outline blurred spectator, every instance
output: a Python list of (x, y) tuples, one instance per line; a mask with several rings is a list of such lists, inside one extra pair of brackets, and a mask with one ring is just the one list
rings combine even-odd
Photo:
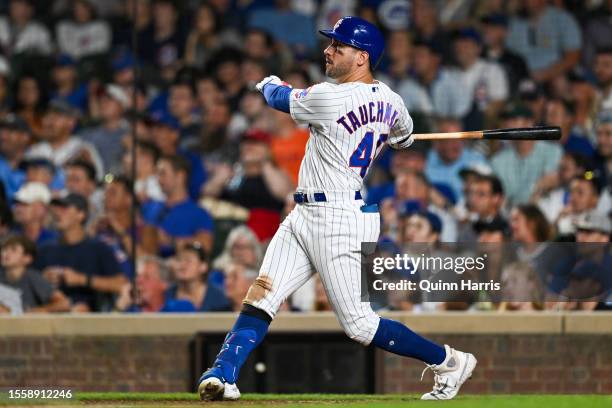
[[(529, 200), (538, 181), (543, 177), (556, 177), (556, 170), (562, 154), (562, 150), (558, 145), (543, 141), (522, 140), (510, 142), (511, 144), (495, 154), (491, 161), (492, 168), (502, 182), (506, 196), (510, 204), (524, 203)], [(504, 121), (502, 127), (514, 128), (527, 127), (534, 127), (533, 114), (527, 107), (519, 105), (510, 105), (502, 115)]]
[(95, 169), (87, 160), (77, 159), (67, 163), (64, 168), (66, 178), (65, 183), (66, 190), (70, 193), (77, 194), (87, 199), (89, 204), (88, 211), (89, 216), (88, 221), (92, 221), (99, 217), (104, 212), (104, 192), (99, 186), (95, 176)]
[(588, 67), (592, 67), (598, 50), (607, 48), (612, 50), (612, 26), (609, 21), (612, 17), (612, 0), (602, 0), (598, 8), (592, 11), (586, 22), (584, 29), (584, 44), (582, 50), (582, 56), (583, 64)]
[(272, 237), (280, 222), (280, 213), (284, 205), (284, 198), (294, 189), (287, 174), (278, 168), (271, 162), (270, 141), (270, 135), (260, 130), (254, 129), (244, 134), (240, 147), (240, 161), (237, 169), (233, 169), (227, 164), (220, 165), (214, 175), (204, 188), (204, 193), (209, 196), (218, 197), (241, 205), (251, 210), (248, 224), (262, 241)]
[(13, 110), (19, 116), (28, 124), (36, 142), (43, 137), (44, 130), (43, 119), (46, 101), (45, 91), (46, 87), (41, 83), (40, 79), (28, 74), (23, 74), (17, 80), (15, 84), (15, 97)]
[(483, 57), (488, 61), (498, 63), (505, 71), (511, 94), (516, 94), (519, 89), (511, 85), (518, 84), (529, 77), (529, 72), (524, 59), (519, 55), (509, 50), (506, 46), (506, 40), (508, 32), (508, 17), (503, 14), (489, 14), (481, 18), (484, 47)]
[(24, 173), (19, 167), (24, 157), (25, 152), (31, 140), (31, 135), (29, 126), (20, 118), (13, 114), (7, 114), (0, 122), (0, 179), (3, 184), (9, 202), (14, 194), (24, 181), (25, 177)]
[(122, 143), (122, 139), (130, 132), (130, 125), (124, 118), (124, 114), (126, 109), (130, 103), (128, 94), (120, 87), (113, 84), (108, 84), (103, 90), (103, 92), (100, 96), (100, 118), (102, 122), (99, 126), (87, 129), (79, 133), (79, 138), (93, 145), (100, 155), (104, 168), (104, 173), (117, 173), (121, 167), (121, 161), (124, 151)]
[[(459, 200), (463, 197), (462, 182), (459, 174), (462, 169), (471, 164), (480, 163), (486, 164), (485, 158), (479, 153), (465, 146), (465, 142), (461, 140), (441, 140), (432, 142), (432, 148), (428, 153), (425, 173), (428, 179), (432, 183), (443, 183), (450, 187), (455, 195)], [(459, 132), (463, 130), (460, 121), (456, 119), (445, 118), (437, 119), (437, 132)]]
[(88, 88), (86, 83), (79, 83), (76, 61), (70, 55), (62, 54), (57, 58), (52, 71), (52, 79), (54, 87), (54, 92), (50, 94), (51, 100), (62, 99), (71, 105), (79, 109), (83, 113), (87, 112), (89, 94), (88, 93)]
[(56, 227), (62, 236), (60, 241), (42, 246), (36, 259), (37, 269), (43, 271), (43, 276), (70, 298), (73, 304), (72, 311), (80, 312), (99, 311), (108, 311), (112, 306), (112, 295), (119, 293), (127, 280), (122, 273), (111, 249), (105, 244), (86, 237), (85, 228), (85, 223), (88, 217), (88, 204), (85, 198), (77, 194), (70, 194), (52, 201), (52, 212)]
[(189, 163), (179, 156), (164, 156), (157, 162), (157, 175), (162, 190), (166, 197), (165, 202), (151, 202), (145, 203), (142, 210), (146, 226), (143, 231), (143, 247), (147, 253), (159, 253), (164, 256), (169, 256), (186, 244), (196, 242), (200, 244), (204, 251), (209, 251), (213, 244), (213, 221), (210, 215), (189, 198), (187, 187), (187, 183), (189, 176)]
[(188, 191), (189, 195), (193, 200), (197, 200), (200, 195), (200, 191), (203, 184), (206, 180), (207, 176), (202, 160), (195, 154), (182, 148), (179, 146), (180, 138), (180, 125), (177, 120), (167, 114), (160, 113), (152, 117), (153, 122), (151, 129), (152, 142), (156, 145), (161, 155), (169, 156), (178, 155), (187, 161), (189, 165), (188, 184)]
[(604, 49), (598, 50), (595, 58), (594, 71), (600, 87), (601, 93), (599, 107), (600, 110), (612, 110), (612, 47)]
[(400, 242), (404, 244), (411, 243), (424, 243), (433, 244), (439, 242), (442, 229), (442, 220), (434, 213), (427, 211), (418, 211), (416, 212), (408, 212), (408, 214), (402, 218), (402, 237)]
[(219, 26), (220, 22), (212, 6), (207, 3), (200, 3), (195, 11), (193, 19), (193, 27), (186, 40), (185, 61), (186, 65), (198, 68), (204, 68), (209, 61), (212, 54), (222, 45), (218, 36)]
[(161, 312), (182, 312), (231, 311), (231, 306), (222, 289), (212, 284), (207, 283), (206, 276), (208, 268), (207, 254), (200, 245), (193, 243), (184, 246), (178, 250), (176, 258), (173, 262), (172, 271), (176, 283), (169, 287), (165, 295), (165, 303)]
[(574, 17), (564, 10), (548, 4), (548, 0), (524, 0), (525, 16), (518, 16), (511, 19), (507, 40), (507, 44), (510, 49), (525, 58), (532, 78), (538, 82), (548, 82), (572, 69), (579, 61), (582, 42), (580, 28)]
[(1, 256), (0, 285), (6, 285), (19, 291), (23, 310), (32, 313), (55, 312), (64, 312), (70, 310), (70, 302), (63, 293), (58, 290), (42, 277), (39, 271), (32, 269), (31, 265), (36, 255), (36, 245), (24, 236), (13, 236), (4, 240), (0, 246)]
[(580, 154), (587, 157), (593, 157), (595, 151), (588, 139), (575, 132), (575, 112), (573, 103), (559, 99), (552, 99), (547, 102), (546, 109), (546, 125), (551, 126), (557, 126), (561, 128), (562, 135), (560, 142), (565, 151)]
[(241, 310), (243, 306), (243, 302), (251, 286), (257, 277), (257, 270), (250, 269), (243, 264), (231, 263), (225, 268), (224, 289), (225, 293), (231, 305), (231, 310), (237, 312)]
[[(125, 276), (131, 280), (134, 276), (132, 261), (133, 246), (132, 233), (136, 232), (132, 226), (132, 216), (131, 212), (133, 203), (133, 186), (131, 181), (125, 177), (121, 176), (113, 176), (112, 180), (106, 183), (104, 191), (104, 212), (100, 214), (98, 218), (92, 220), (91, 225), (92, 235), (100, 241), (105, 243), (113, 250), (116, 260)], [(139, 227), (141, 223), (137, 221)]]
[(64, 175), (62, 169), (57, 169), (49, 159), (45, 158), (35, 158), (26, 159), (21, 162), (19, 167), (21, 171), (25, 172), (25, 182), (39, 182), (46, 185), (54, 192), (60, 191), (64, 189)]
[(444, 27), (440, 24), (438, 12), (435, 3), (428, 0), (413, 0), (412, 17), (416, 36), (420, 41), (424, 41), (432, 44), (434, 48), (440, 50), (440, 55), (445, 62), (449, 62), (453, 61), (450, 38)]
[(36, 144), (30, 147), (26, 154), (26, 158), (39, 157), (49, 158), (57, 167), (62, 167), (68, 162), (77, 158), (89, 161), (94, 167), (96, 171), (96, 179), (102, 178), (103, 172), (103, 166), (102, 161), (98, 152), (94, 146), (73, 135), (73, 132), (76, 126), (78, 114), (77, 110), (63, 101), (59, 100), (51, 103), (48, 110), (43, 119), (43, 141)]
[(297, 186), (299, 171), (309, 137), (309, 133), (307, 129), (298, 127), (290, 115), (276, 110), (273, 111), (274, 125), (273, 135), (270, 145), (272, 159), (278, 167), (291, 177), (292, 184)]
[(313, 20), (310, 17), (291, 10), (290, 4), (290, 0), (274, 0), (274, 7), (267, 7), (254, 10), (249, 16), (247, 26), (250, 28), (258, 28), (269, 32), (277, 41), (282, 42), (291, 48), (294, 54), (299, 57), (309, 56), (314, 50), (317, 43), (316, 33)]
[(386, 46), (387, 52), (378, 71), (382, 72), (377, 76), (384, 81), (390, 88), (395, 89), (403, 79), (407, 78), (412, 72), (412, 41), (410, 32), (404, 30), (390, 31)]
[(576, 242), (583, 243), (609, 243), (612, 232), (612, 223), (609, 216), (595, 211), (591, 211), (583, 215), (576, 224)]
[[(538, 278), (538, 275), (532, 266), (525, 262), (516, 262), (505, 267), (502, 273), (501, 280), (501, 284), (503, 288), (503, 299), (498, 308), (499, 311), (535, 311), (543, 309), (541, 284)], [(531, 299), (535, 300), (527, 301)]]
[(144, 30), (140, 39), (140, 54), (145, 62), (159, 70), (159, 74), (164, 81), (169, 82), (174, 76), (183, 57), (185, 45), (185, 33), (182, 26), (178, 24), (180, 16), (175, 3), (171, 0), (153, 0), (153, 24)]
[(211, 63), (209, 67), (220, 87), (223, 95), (229, 105), (231, 112), (238, 110), (240, 104), (240, 100), (244, 95), (247, 90), (245, 84), (244, 79), (241, 74), (241, 65), (244, 59), (243, 55), (238, 49), (225, 47), (216, 52), (212, 58)]
[(553, 237), (553, 230), (543, 213), (539, 210), (537, 206), (530, 204), (522, 204), (512, 209), (510, 220), (510, 224), (513, 240), (528, 247), (534, 245), (548, 241)]
[(458, 32), (454, 42), (455, 59), (459, 66), (459, 81), (456, 85), (462, 94), (466, 94), (470, 99), (471, 106), (468, 113), (463, 119), (466, 130), (475, 130), (482, 129), (487, 123), (491, 123), (496, 116), (497, 112), (501, 110), (503, 103), (509, 96), (508, 82), (505, 72), (497, 63), (487, 61), (480, 57), (482, 50), (482, 39), (479, 33), (473, 28), (467, 28)]
[(3, 54), (9, 56), (23, 54), (39, 54), (46, 55), (51, 53), (53, 47), (49, 31), (41, 24), (33, 19), (34, 11), (33, 0), (10, 0), (9, 9), (9, 15), (6, 17), (0, 17), (0, 45), (2, 48)]
[(418, 110), (428, 113), (432, 112), (441, 117), (462, 118), (470, 109), (471, 95), (465, 93), (457, 84), (459, 80), (456, 70), (447, 69), (442, 67), (442, 57), (439, 48), (431, 43), (420, 41), (416, 41), (413, 47), (415, 76), (418, 82), (418, 86), (408, 80), (399, 85), (397, 91), (404, 101), (408, 109)]
[(315, 274), (315, 295), (314, 306), (313, 310), (318, 312), (325, 311), (331, 311), (333, 310), (326, 293), (319, 274)]
[(57, 232), (48, 228), (47, 224), (49, 212), (49, 206), (51, 199), (51, 193), (49, 189), (45, 184), (37, 182), (30, 182), (23, 185), (16, 193), (13, 199), (13, 209), (15, 225), (15, 232), (23, 235), (39, 246), (50, 242), (54, 242), (58, 237)]
[[(159, 149), (153, 143), (145, 141), (139, 141), (136, 145), (136, 172), (134, 187), (135, 194), (137, 199), (140, 203), (144, 203), (148, 201), (165, 201), (165, 196), (157, 178), (156, 169), (156, 165), (160, 155)], [(123, 173), (131, 176), (132, 168), (132, 151), (125, 151), (123, 159)]]
[(480, 243), (489, 244), (499, 244), (504, 242), (509, 238), (510, 230), (509, 224), (502, 218), (498, 216), (489, 220), (484, 219), (476, 221), (473, 225), (474, 231), (477, 235), (476, 241)]
[[(259, 61), (265, 64), (266, 72), (274, 72), (280, 68), (284, 64), (278, 52), (276, 52), (274, 39), (268, 31), (262, 29), (252, 28), (245, 33), (243, 50), (247, 58)], [(292, 84), (294, 88), (305, 89), (295, 86), (297, 85)]]
[(601, 179), (603, 188), (602, 195), (599, 205), (599, 210), (603, 212), (609, 212), (612, 207), (612, 110), (608, 111), (603, 111), (599, 116), (596, 130), (597, 140), (597, 167), (596, 171)]
[(115, 302), (115, 310), (122, 312), (159, 312), (163, 307), (165, 300), (165, 293), (168, 288), (168, 271), (166, 266), (161, 259), (149, 255), (145, 255), (138, 258), (135, 286), (130, 283), (125, 284)]
[(540, 126), (544, 125), (545, 121), (547, 96), (542, 85), (537, 83), (531, 79), (527, 79), (518, 84), (518, 104), (523, 105), (531, 110), (534, 120), (535, 125)]
[(576, 230), (576, 223), (584, 214), (593, 210), (597, 207), (601, 190), (597, 179), (596, 179), (592, 171), (588, 171), (580, 175), (575, 176), (570, 183), (568, 201), (564, 208), (560, 212), (556, 221), (557, 233), (560, 237), (570, 236), (574, 234)]
[(459, 231), (459, 241), (464, 242), (474, 241), (477, 237), (474, 234), (474, 224), (478, 222), (491, 222), (497, 219), (503, 221), (502, 208), (504, 201), (504, 194), (503, 187), (500, 180), (493, 174), (488, 176), (479, 176), (468, 186), (466, 200), (467, 206), (474, 218), (463, 224)]
[(200, 116), (196, 109), (196, 105), (195, 92), (191, 83), (187, 81), (175, 82), (169, 89), (168, 108), (171, 115), (177, 120), (180, 127), (180, 145), (194, 145), (194, 139), (198, 139), (201, 129)]
[(213, 268), (217, 270), (226, 270), (229, 264), (239, 264), (251, 269), (258, 270), (260, 266), (263, 256), (263, 249), (254, 232), (248, 226), (242, 225), (231, 230), (226, 239), (222, 253), (213, 261)]
[(554, 223), (557, 219), (559, 215), (568, 202), (568, 198), (570, 194), (570, 185), (573, 179), (577, 176), (585, 174), (590, 167), (588, 158), (576, 153), (565, 152), (561, 159), (558, 170), (558, 180), (553, 180), (552, 184), (547, 185), (541, 182), (537, 184), (533, 197), (534, 200), (542, 211), (546, 216), (549, 222)]
[(97, 18), (97, 2), (90, 0), (72, 0), (72, 19), (60, 21), (56, 27), (56, 35), (59, 52), (69, 55), (77, 60), (86, 57), (93, 56), (105, 53), (110, 49), (112, 36), (109, 25), (106, 21)]
[(10, 108), (9, 80), (10, 70), (9, 64), (7, 60), (2, 56), (0, 56), (0, 114), (5, 115)]

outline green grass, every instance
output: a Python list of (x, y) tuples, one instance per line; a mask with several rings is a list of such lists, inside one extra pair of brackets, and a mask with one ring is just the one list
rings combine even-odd
[(254, 408), (295, 407), (303, 408), (320, 407), (347, 408), (392, 408), (407, 407), (411, 408), (430, 407), (441, 404), (445, 408), (481, 408), (485, 407), (504, 408), (518, 407), (523, 408), (608, 408), (612, 407), (612, 395), (461, 395), (453, 401), (440, 402), (420, 401), (419, 395), (411, 394), (366, 395), (318, 394), (247, 394), (238, 402), (200, 402), (196, 394), (186, 393), (76, 393), (73, 401), (24, 401), (16, 403), (3, 400), (0, 404), (6, 406), (50, 405), (100, 407), (140, 407), (178, 407), (200, 406), (208, 408), (235, 408), (244, 406)]

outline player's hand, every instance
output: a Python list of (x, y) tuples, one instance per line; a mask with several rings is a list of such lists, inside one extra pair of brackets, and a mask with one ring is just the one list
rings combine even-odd
[(274, 75), (264, 78), (263, 80), (256, 84), (256, 88), (259, 92), (263, 93), (264, 86), (268, 84), (281, 85), (287, 85), (280, 78)]

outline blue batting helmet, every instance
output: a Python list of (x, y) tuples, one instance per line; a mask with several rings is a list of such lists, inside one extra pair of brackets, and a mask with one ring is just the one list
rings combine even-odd
[(348, 16), (342, 18), (337, 22), (332, 30), (319, 30), (321, 34), (327, 37), (362, 50), (368, 52), (372, 69), (376, 68), (382, 57), (384, 49), (384, 37), (377, 27), (364, 19), (357, 17)]

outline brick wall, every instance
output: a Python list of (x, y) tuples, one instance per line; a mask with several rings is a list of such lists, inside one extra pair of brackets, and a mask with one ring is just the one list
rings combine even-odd
[[(185, 335), (157, 336), (110, 336), (0, 337), (0, 387), (31, 386), (64, 386), (83, 391), (188, 391), (191, 386), (189, 344), (191, 337)], [(525, 335), (484, 334), (480, 335), (432, 335), (433, 339), (442, 343), (449, 343), (458, 348), (474, 352), (479, 360), (479, 365), (472, 379), (466, 384), (465, 391), (471, 393), (612, 393), (612, 335)], [(430, 389), (432, 382), (431, 374), (427, 374), (423, 382), (419, 381), (423, 365), (415, 360), (399, 357), (381, 352), (378, 383), (381, 393), (405, 393), (424, 392)]]

